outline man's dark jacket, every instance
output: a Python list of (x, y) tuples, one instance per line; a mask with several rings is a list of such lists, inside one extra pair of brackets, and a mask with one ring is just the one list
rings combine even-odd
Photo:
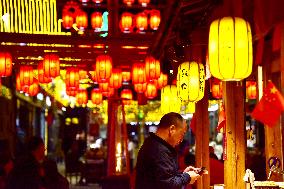
[(138, 155), (136, 170), (136, 179), (135, 188), (138, 189), (180, 189), (190, 181), (190, 176), (186, 173), (182, 173), (178, 171), (177, 154), (174, 148), (165, 141), (159, 137), (152, 133), (150, 133), (150, 136), (146, 139), (139, 152)]

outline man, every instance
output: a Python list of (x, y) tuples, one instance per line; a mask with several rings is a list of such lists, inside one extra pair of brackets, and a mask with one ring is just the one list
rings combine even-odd
[(199, 176), (201, 175), (197, 174), (198, 169), (192, 167), (188, 167), (182, 172), (178, 172), (177, 154), (175, 148), (182, 140), (186, 131), (186, 125), (185, 121), (180, 114), (173, 112), (166, 114), (161, 118), (156, 134), (150, 132), (150, 135), (144, 142), (138, 154), (137, 164), (136, 171), (136, 181), (135, 185), (136, 189), (156, 189), (160, 188), (165, 189), (180, 189), (188, 183), (193, 184)]

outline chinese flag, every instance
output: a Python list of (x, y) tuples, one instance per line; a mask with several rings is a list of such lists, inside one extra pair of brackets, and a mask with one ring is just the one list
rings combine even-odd
[(190, 127), (193, 134), (195, 134), (196, 128), (196, 117), (194, 113), (193, 116), (190, 122)]
[(257, 104), (251, 115), (252, 117), (270, 127), (274, 127), (277, 122), (281, 113), (284, 109), (284, 99), (280, 92), (277, 90), (273, 83), (269, 80), (266, 88), (264, 89), (263, 96)]
[(224, 107), (224, 105), (221, 101), (220, 106), (220, 108), (218, 118), (218, 124), (216, 129), (218, 130), (216, 131), (223, 133), (224, 131), (224, 130), (226, 123), (226, 117)]

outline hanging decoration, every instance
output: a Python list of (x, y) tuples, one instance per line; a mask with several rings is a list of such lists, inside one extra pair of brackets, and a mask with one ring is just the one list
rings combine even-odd
[(43, 69), (45, 77), (54, 78), (58, 76), (59, 76), (60, 72), (60, 65), (59, 56), (58, 56), (55, 54), (47, 54), (44, 56), (43, 63)]
[(134, 84), (134, 90), (138, 93), (144, 93), (146, 91), (147, 87), (147, 83), (141, 83), (143, 84), (137, 83), (139, 84)]
[(91, 95), (91, 99), (94, 104), (98, 105), (102, 103), (103, 97), (102, 93), (101, 92), (98, 88), (96, 88), (92, 90)]
[(81, 89), (77, 91), (76, 97), (76, 101), (79, 105), (86, 104), (87, 104), (88, 100), (88, 95), (86, 90)]
[(156, 84), (157, 89), (160, 89), (166, 86), (168, 81), (168, 77), (167, 74), (165, 74), (161, 73), (160, 78), (159, 76), (158, 80), (154, 80), (155, 86)]
[(106, 97), (110, 97), (114, 95), (114, 88), (110, 88), (109, 86), (108, 91), (106, 91), (102, 92), (102, 95)]
[(152, 99), (156, 97), (157, 95), (157, 89), (155, 85), (151, 83), (148, 83), (147, 86), (145, 93), (144, 91), (145, 96), (149, 99)]
[(177, 87), (174, 85), (166, 85), (161, 91), (161, 110), (163, 113), (164, 114), (171, 112), (181, 113), (180, 112), (181, 106), (181, 102), (179, 98), (177, 96)]
[(83, 30), (87, 28), (88, 26), (88, 17), (87, 13), (81, 10), (82, 11), (79, 11), (76, 17), (76, 21), (77, 27), (81, 30)]
[(257, 95), (257, 92), (256, 81), (246, 81), (246, 90), (247, 98), (250, 99), (256, 99)]
[[(123, 89), (121, 92), (121, 97), (123, 100), (122, 101), (124, 105), (130, 105), (131, 103), (131, 101), (133, 97), (132, 91), (129, 89)], [(129, 100), (126, 100), (127, 99)]]
[(8, 52), (0, 52), (0, 77), (3, 77), (10, 76), (12, 72), (12, 57), (10, 53)]
[(38, 64), (38, 82), (41, 83), (48, 83), (52, 81), (53, 80), (49, 77), (47, 77), (44, 75), (43, 62), (44, 61), (40, 61)]
[(33, 71), (33, 67), (31, 66), (20, 66), (20, 70), (19, 74), (20, 80), (20, 85), (23, 86), (30, 86), (34, 81)]
[(160, 62), (151, 56), (147, 56), (145, 60), (145, 69), (146, 79), (147, 81), (151, 81), (155, 79), (158, 79), (159, 78), (161, 73), (160, 70)]
[(103, 83), (99, 83), (99, 88), (101, 92), (108, 92), (110, 87), (109, 88), (109, 83), (107, 82)]
[(159, 10), (152, 10), (150, 14), (150, 28), (154, 30), (157, 30), (160, 24), (161, 19), (160, 12)]
[(66, 29), (70, 29), (74, 23), (75, 20), (77, 15), (81, 9), (80, 10), (79, 4), (75, 1), (68, 1), (64, 6), (62, 12), (62, 17), (63, 21), (62, 23), (64, 28)]
[(77, 93), (77, 90), (72, 89), (74, 90), (68, 89), (66, 89), (66, 93), (68, 96), (72, 96), (75, 97)]
[(99, 83), (100, 82), (107, 82), (109, 79), (112, 73), (112, 58), (110, 56), (106, 55), (99, 55), (96, 59), (96, 77)]
[(67, 68), (66, 71), (66, 76), (65, 80), (66, 88), (68, 88), (70, 90), (77, 90), (79, 87), (79, 82), (80, 78), (79, 76), (79, 72), (78, 68)]
[(103, 0), (92, 0), (93, 2), (98, 4), (103, 2)]
[(141, 84), (146, 82), (145, 66), (144, 64), (140, 63), (134, 63), (132, 67), (132, 82), (133, 84), (137, 84), (139, 83)]
[(121, 69), (113, 69), (112, 72), (112, 74), (109, 80), (109, 87), (116, 89), (120, 88), (122, 84), (122, 80)]
[(103, 21), (102, 17), (102, 13), (100, 12), (94, 12), (93, 14), (92, 12), (91, 19), (91, 24), (93, 29), (97, 31), (99, 31), (102, 26)]
[(139, 4), (140, 4), (144, 7), (146, 7), (150, 2), (150, 0), (138, 0)]
[(213, 97), (217, 99), (221, 99), (222, 97), (222, 81), (219, 80), (215, 78), (212, 78), (211, 81), (211, 92)]
[(123, 0), (123, 3), (129, 6), (131, 6), (134, 2), (134, 0)]
[(148, 25), (148, 19), (147, 14), (146, 14), (143, 12), (139, 13), (136, 15), (135, 23), (136, 27), (139, 31), (143, 31), (147, 29)]
[(122, 12), (121, 19), (119, 25), (122, 32), (132, 32), (133, 30), (133, 16), (132, 14), (128, 12), (124, 12), (123, 14)]
[(123, 82), (127, 82), (130, 81), (131, 77), (131, 72), (129, 71), (122, 71), (122, 80)]
[(35, 79), (34, 83), (29, 86), (28, 89), (27, 94), (28, 92), (29, 96), (33, 96), (37, 95), (39, 91), (39, 87), (37, 79), (36, 81)]
[(224, 17), (224, 18), (213, 21), (210, 27), (209, 40), (209, 66), (211, 74), (215, 77), (223, 81), (238, 81), (248, 77), (251, 74), (253, 61), (252, 60), (253, 55), (252, 44), (252, 36), (250, 27), (249, 23), (241, 18), (235, 17)]

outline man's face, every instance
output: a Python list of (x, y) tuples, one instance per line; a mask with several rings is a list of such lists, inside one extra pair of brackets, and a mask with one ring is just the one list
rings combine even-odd
[(182, 142), (183, 139), (186, 132), (186, 123), (184, 119), (183, 121), (179, 123), (181, 125), (173, 125), (175, 126), (171, 129), (172, 131), (171, 130), (172, 145), (175, 146)]

